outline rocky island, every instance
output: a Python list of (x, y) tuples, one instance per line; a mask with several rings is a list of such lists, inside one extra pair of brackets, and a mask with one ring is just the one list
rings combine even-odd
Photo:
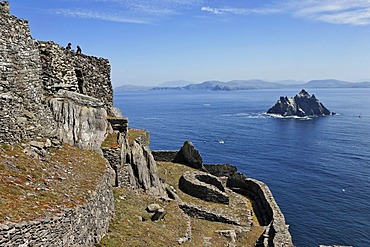
[(306, 91), (303, 88), (300, 93), (295, 96), (290, 98), (281, 96), (275, 105), (270, 108), (267, 112), (269, 114), (275, 114), (286, 117), (290, 116), (305, 117), (310, 116), (308, 117), (328, 115), (336, 114), (331, 112), (313, 95), (312, 96)]
[(212, 246), (293, 246), (292, 239), (282, 213), (267, 186), (263, 183), (239, 173), (234, 166), (204, 164), (201, 156), (190, 141), (186, 141), (180, 151), (151, 151), (149, 147), (149, 135), (146, 131), (129, 128), (127, 119), (113, 105), (113, 93), (110, 77), (110, 65), (108, 60), (70, 51), (51, 41), (45, 42), (32, 39), (27, 21), (11, 15), (8, 1), (0, 1), (0, 205), (0, 246)]

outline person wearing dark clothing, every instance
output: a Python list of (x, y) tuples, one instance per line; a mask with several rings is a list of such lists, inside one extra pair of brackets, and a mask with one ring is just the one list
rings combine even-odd
[(82, 52), (82, 51), (79, 45), (77, 45), (77, 49), (76, 53), (81, 54)]
[(66, 48), (67, 50), (71, 50), (72, 49), (71, 45), (73, 44), (69, 43), (68, 43)]

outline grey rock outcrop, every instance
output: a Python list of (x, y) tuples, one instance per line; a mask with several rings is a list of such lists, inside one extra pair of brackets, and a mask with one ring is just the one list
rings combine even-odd
[(146, 209), (147, 212), (152, 213), (153, 213), (159, 210), (161, 207), (159, 204), (153, 203), (154, 204), (149, 204)]
[(303, 88), (300, 93), (295, 96), (290, 98), (286, 97), (280, 97), (276, 104), (270, 108), (267, 112), (269, 114), (275, 114), (283, 116), (299, 116), (297, 117), (315, 116), (330, 115), (335, 113), (331, 113), (313, 94), (312, 96), (306, 91)]
[(204, 169), (203, 164), (203, 160), (198, 150), (196, 150), (192, 142), (187, 140), (184, 143), (180, 150), (176, 155), (173, 161), (173, 162), (183, 164), (196, 169), (202, 170)]
[(84, 149), (93, 150), (100, 150), (101, 144), (105, 138), (108, 125), (107, 119), (106, 121), (107, 114), (103, 103), (96, 99), (82, 94), (61, 90), (56, 96), (50, 100), (49, 104), (54, 116), (54, 118), (57, 122), (56, 134), (63, 143), (67, 143)]
[(128, 164), (128, 168), (130, 176), (130, 183), (133, 188), (138, 189), (140, 188), (157, 195), (163, 195), (164, 193), (163, 185), (160, 180), (158, 175), (156, 162), (149, 148), (149, 147), (141, 145), (138, 142), (134, 141), (128, 145), (126, 155), (126, 163)]

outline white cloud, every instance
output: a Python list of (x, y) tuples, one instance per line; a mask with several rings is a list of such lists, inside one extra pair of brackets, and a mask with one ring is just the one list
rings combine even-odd
[(100, 2), (105, 2), (114, 5), (118, 6), (123, 9), (128, 10), (134, 13), (139, 14), (144, 14), (158, 16), (167, 16), (177, 14), (179, 11), (196, 6), (199, 6), (204, 0), (94, 0)]
[[(109, 21), (143, 24), (148, 24), (156, 20), (178, 14), (185, 10), (192, 8), (195, 6), (199, 7), (204, 0), (64, 0), (67, 1), (71, 1), (84, 7), (75, 9), (71, 8), (53, 10), (49, 11), (51, 13), (71, 17), (97, 19)], [(96, 4), (102, 5), (97, 9)]]
[(261, 7), (252, 9), (227, 7), (220, 8), (207, 6), (202, 7), (201, 10), (207, 12), (217, 15), (232, 14), (240, 15), (263, 14), (275, 14), (280, 13), (289, 14), (295, 17), (308, 19), (335, 24), (366, 25), (370, 25), (370, 0), (288, 0), (283, 2), (275, 0), (276, 1), (267, 5), (261, 5)]
[(370, 0), (304, 0), (300, 1), (290, 1), (281, 6), (287, 11), (291, 11), (294, 16), (319, 21), (335, 24), (365, 25), (370, 24)]
[[(119, 22), (126, 22), (143, 24), (147, 24), (166, 17), (172, 17), (176, 15), (185, 13), (192, 10), (206, 12), (216, 15), (231, 15), (286, 14), (297, 18), (301, 18), (335, 24), (362, 25), (370, 25), (370, 0), (288, 0), (282, 1), (276, 0), (272, 0), (267, 4), (261, 2), (260, 7), (252, 8), (245, 8), (235, 7), (236, 0), (230, 0), (226, 2), (230, 5), (225, 7), (211, 6), (217, 1), (209, 0), (65, 0), (80, 4), (85, 9), (58, 9), (55, 14), (81, 18), (91, 18)], [(96, 7), (97, 3), (102, 6)], [(95, 9), (91, 6), (94, 5)]]
[(367, 9), (348, 12), (335, 13), (329, 14), (322, 14), (316, 17), (317, 20), (335, 24), (341, 24), (362, 25), (369, 25), (370, 23), (370, 8)]
[(116, 14), (112, 13), (113, 14), (105, 13), (100, 13), (88, 10), (81, 10), (61, 9), (57, 9), (55, 10), (51, 10), (52, 13), (68, 17), (73, 17), (91, 19), (96, 19), (108, 21), (119, 22), (127, 23), (144, 24), (149, 24), (149, 22), (145, 20), (139, 19), (121, 17)]
[(277, 9), (271, 8), (249, 9), (243, 8), (234, 8), (230, 7), (226, 8), (214, 8), (206, 6), (201, 8), (202, 11), (210, 12), (217, 15), (224, 14), (234, 14), (241, 15), (260, 14), (269, 14), (281, 12), (281, 10), (276, 8)]

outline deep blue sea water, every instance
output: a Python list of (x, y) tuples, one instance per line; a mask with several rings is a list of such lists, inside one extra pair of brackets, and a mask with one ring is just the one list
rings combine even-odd
[(315, 96), (330, 110), (338, 115), (309, 119), (291, 119), (274, 118), (264, 114), (277, 100), (280, 96), (294, 96), (299, 90), (288, 90), (256, 90), (223, 92), (201, 91), (157, 91), (119, 92), (114, 94), (114, 103), (129, 119), (129, 126), (135, 128), (143, 128), (149, 131), (151, 136), (151, 149), (179, 150), (185, 140), (191, 140), (202, 155), (205, 163), (227, 163), (237, 166), (239, 170), (249, 176), (263, 181), (268, 185), (286, 218), (295, 245), (299, 247), (309, 247), (321, 244), (349, 245), (359, 247), (370, 247), (370, 89), (311, 89), (307, 91)]

